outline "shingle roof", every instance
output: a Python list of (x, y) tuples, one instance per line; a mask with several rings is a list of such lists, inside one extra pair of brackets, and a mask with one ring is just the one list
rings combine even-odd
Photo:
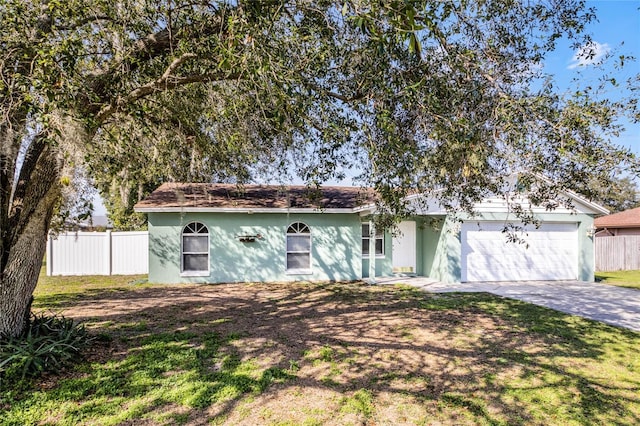
[(595, 219), (595, 226), (598, 228), (617, 228), (640, 227), (640, 207), (613, 214)]
[(257, 209), (308, 208), (333, 209), (351, 209), (374, 202), (373, 191), (367, 188), (327, 186), (323, 186), (319, 191), (303, 186), (259, 185), (212, 184), (194, 183), (164, 183), (146, 198), (135, 205), (135, 209), (139, 211), (152, 211), (156, 209), (188, 208)]

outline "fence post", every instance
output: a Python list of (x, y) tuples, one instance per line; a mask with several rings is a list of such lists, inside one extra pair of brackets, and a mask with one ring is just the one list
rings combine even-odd
[(49, 233), (47, 238), (46, 253), (46, 275), (51, 277), (52, 273), (52, 237)]
[(112, 275), (112, 239), (111, 230), (107, 230), (105, 233), (106, 240), (105, 243), (105, 267), (106, 275)]

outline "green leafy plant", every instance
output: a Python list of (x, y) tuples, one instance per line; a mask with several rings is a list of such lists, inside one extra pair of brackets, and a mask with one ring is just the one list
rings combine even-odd
[(24, 333), (16, 338), (5, 335), (0, 336), (0, 386), (3, 380), (22, 379), (38, 376), (44, 372), (58, 371), (73, 362), (80, 358), (82, 350), (88, 346), (93, 339), (82, 324), (77, 324), (73, 320), (58, 315), (32, 314), (28, 327)]
[(319, 359), (323, 361), (328, 362), (332, 361), (334, 358), (334, 353), (333, 349), (329, 346), (324, 345), (320, 350), (319, 353)]
[(372, 392), (366, 389), (359, 389), (350, 397), (343, 398), (341, 402), (342, 407), (340, 411), (344, 413), (350, 413), (359, 414), (368, 419), (373, 414), (374, 408), (374, 398)]

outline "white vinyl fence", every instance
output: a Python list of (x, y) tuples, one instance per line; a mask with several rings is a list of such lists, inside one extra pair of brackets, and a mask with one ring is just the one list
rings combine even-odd
[(596, 271), (640, 270), (640, 235), (627, 235), (625, 236), (617, 236), (595, 237), (595, 251)]
[(72, 232), (62, 233), (54, 237), (49, 236), (47, 247), (46, 267), (48, 275), (132, 275), (148, 273), (148, 232), (144, 231), (126, 232)]

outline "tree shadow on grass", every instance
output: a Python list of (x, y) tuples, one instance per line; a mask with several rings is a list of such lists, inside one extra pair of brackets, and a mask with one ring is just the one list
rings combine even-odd
[[(173, 422), (196, 424), (204, 419), (236, 423), (269, 422), (256, 412), (272, 407), (272, 420), (302, 422), (309, 413), (292, 418), (288, 404), (304, 404), (311, 394), (327, 400), (324, 412), (315, 413), (316, 421), (340, 423), (342, 402), (364, 388), (374, 396), (374, 404), (380, 408), (384, 394), (422, 410), (411, 419), (415, 423), (433, 415), (445, 422), (503, 424), (582, 422), (587, 423), (632, 424), (640, 423), (638, 334), (520, 302), (480, 293), (429, 295), (410, 288), (371, 287), (355, 284), (297, 284), (260, 284), (167, 286), (116, 291), (94, 290), (73, 299), (58, 301), (65, 314), (87, 322), (90, 329), (113, 336), (110, 352), (97, 353), (80, 376), (60, 381), (50, 397), (61, 402), (73, 402), (76, 407), (58, 416), (99, 421), (120, 416), (122, 422), (152, 417), (159, 424), (166, 415)], [(364, 422), (372, 416), (381, 421), (382, 412), (363, 410), (356, 415)]]
[[(101, 403), (80, 404), (65, 414), (67, 418), (93, 418), (99, 422), (106, 421), (108, 417), (122, 416), (124, 420), (133, 420), (161, 406), (184, 406), (200, 411), (215, 403), (223, 407), (231, 405), (240, 397), (247, 394), (258, 394), (264, 392), (270, 385), (294, 378), (289, 372), (275, 366), (259, 371), (252, 365), (241, 361), (237, 353), (219, 350), (238, 337), (231, 335), (224, 338), (214, 333), (206, 333), (199, 336), (192, 333), (177, 332), (157, 334), (142, 338), (136, 346), (130, 347), (127, 356), (119, 360), (91, 367), (84, 376), (64, 381), (56, 391), (58, 399), (80, 401), (88, 399), (100, 401)], [(104, 407), (106, 401), (111, 402), (111, 406)]]

